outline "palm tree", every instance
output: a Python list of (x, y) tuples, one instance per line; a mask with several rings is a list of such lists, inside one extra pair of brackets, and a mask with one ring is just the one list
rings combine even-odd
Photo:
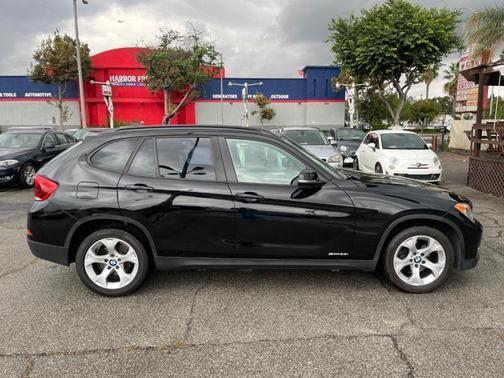
[(470, 45), (474, 44), (480, 52), (487, 47), (491, 52), (490, 58), (494, 55), (495, 51), (504, 41), (504, 6), (495, 6), (493, 7), (489, 7), (476, 11), (465, 21), (464, 31), (468, 44)]
[(444, 91), (451, 97), (452, 101), (452, 117), (455, 118), (456, 97), (458, 80), (459, 68), (459, 62), (454, 62), (449, 65), (444, 71), (444, 79), (448, 81), (444, 85)]
[(432, 64), (425, 70), (423, 76), (422, 75), (423, 80), (426, 84), (426, 100), (430, 99), (429, 98), (429, 89), (430, 85), (435, 78), (437, 77), (439, 69), (439, 66), (435, 64)]

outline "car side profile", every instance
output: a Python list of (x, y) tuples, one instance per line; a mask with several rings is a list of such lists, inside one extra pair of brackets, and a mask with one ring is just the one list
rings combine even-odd
[(251, 128), (199, 126), (181, 127), (159, 127), (122, 128), (87, 139), (62, 154), (41, 169), (35, 179), (35, 199), (28, 214), (27, 230), (29, 247), (35, 256), (64, 265), (75, 263), (78, 276), (88, 288), (102, 295), (117, 296), (129, 294), (139, 288), (151, 267), (160, 270), (195, 269), (356, 269), (370, 272), (382, 266), (390, 281), (403, 290), (416, 293), (428, 292), (440, 286), (447, 278), (451, 269), (465, 270), (475, 266), (479, 258), (478, 249), (482, 232), (482, 225), (474, 218), (470, 200), (440, 188), (410, 180), (335, 169), (305, 151), (296, 144), (264, 130)]
[(437, 183), (441, 182), (442, 176), (442, 167), (439, 159), (436, 155), (419, 135), (413, 132), (398, 130), (376, 130), (368, 133), (359, 147), (356, 152), (354, 162), (354, 169), (369, 173), (376, 173), (409, 178), (431, 183)]
[(32, 187), (34, 182), (34, 178), (36, 171), (46, 163), (76, 142), (70, 135), (58, 132), (55, 132), (48, 128), (32, 127), (20, 127), (18, 128), (12, 128), (0, 135), (0, 185), (19, 185), (23, 187)]

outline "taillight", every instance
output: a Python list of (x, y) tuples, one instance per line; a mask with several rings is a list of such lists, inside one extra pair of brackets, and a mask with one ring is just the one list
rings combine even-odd
[(44, 201), (54, 193), (58, 187), (58, 184), (52, 181), (45, 177), (40, 175), (37, 173), (34, 178), (34, 191), (35, 201)]

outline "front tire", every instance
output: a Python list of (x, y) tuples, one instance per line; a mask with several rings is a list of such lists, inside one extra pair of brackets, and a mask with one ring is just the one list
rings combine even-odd
[(359, 169), (359, 165), (357, 156), (354, 157), (353, 166), (353, 170), (358, 171)]
[(30, 163), (25, 163), (21, 168), (19, 172), (19, 181), (21, 186), (25, 188), (29, 188), (33, 187), (34, 183), (34, 179), (36, 172), (35, 166), (34, 165)]
[(104, 229), (93, 233), (83, 240), (78, 249), (75, 260), (77, 273), (82, 282), (91, 290), (103, 296), (122, 296), (130, 294), (137, 290), (145, 280), (148, 270), (149, 260), (145, 249), (141, 242), (131, 234), (123, 230), (115, 229)]
[(393, 238), (387, 247), (384, 258), (384, 267), (385, 273), (391, 282), (401, 290), (412, 293), (426, 293), (434, 290), (443, 284), (446, 280), (453, 265), (454, 257), (454, 252), (453, 247), (449, 239), (441, 232), (433, 228), (421, 226), (416, 226), (402, 231)]
[(383, 169), (380, 163), (376, 163), (375, 168), (375, 173), (382, 174), (383, 174)]

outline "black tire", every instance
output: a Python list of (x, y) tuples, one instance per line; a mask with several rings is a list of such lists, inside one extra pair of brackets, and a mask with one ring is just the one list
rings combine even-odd
[(375, 173), (383, 174), (383, 169), (380, 163), (376, 163), (375, 168)]
[[(395, 286), (404, 291), (412, 293), (426, 293), (434, 290), (443, 284), (446, 280), (453, 266), (454, 258), (454, 251), (451, 241), (440, 231), (429, 227), (421, 226), (416, 226), (404, 230), (394, 236), (388, 245), (383, 259), (385, 275)], [(444, 268), (437, 278), (433, 281), (424, 285), (418, 286), (412, 285), (407, 283), (401, 279), (394, 269), (394, 257), (395, 253), (403, 242), (412, 237), (421, 235), (431, 237), (443, 247), (446, 258)]]
[(354, 159), (353, 166), (353, 170), (358, 171), (359, 169), (359, 165), (357, 156), (355, 156)]
[[(146, 278), (149, 266), (149, 257), (142, 243), (135, 237), (131, 234), (123, 230), (117, 229), (106, 229), (94, 232), (84, 239), (78, 248), (75, 261), (76, 265), (76, 269), (80, 279), (90, 290), (101, 295), (106, 296), (115, 297), (129, 295), (138, 289)], [(130, 245), (134, 250), (138, 259), (138, 269), (136, 275), (125, 287), (110, 289), (102, 287), (91, 280), (86, 271), (84, 260), (88, 249), (94, 244), (100, 240), (109, 238), (115, 238)], [(108, 264), (103, 264), (103, 271), (108, 268)], [(111, 272), (119, 277), (112, 268)], [(107, 253), (102, 257), (107, 258)], [(116, 263), (118, 266), (123, 264)]]
[(25, 188), (29, 188), (33, 187), (33, 178), (32, 176), (31, 182), (27, 175), (28, 172), (33, 172), (33, 176), (36, 171), (36, 170), (35, 166), (31, 163), (25, 163), (21, 168), (19, 172), (19, 182), (21, 186)]

